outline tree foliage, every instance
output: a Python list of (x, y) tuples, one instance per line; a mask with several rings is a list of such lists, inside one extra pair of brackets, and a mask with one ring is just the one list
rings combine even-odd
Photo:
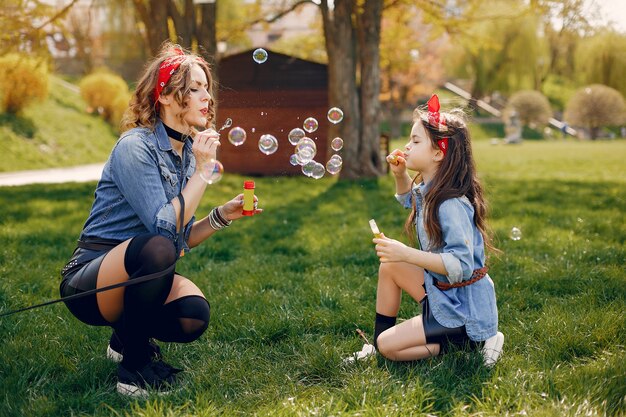
[(401, 134), (400, 127), (403, 110), (414, 108), (420, 98), (429, 97), (432, 93), (444, 81), (444, 66), (443, 62), (446, 54), (449, 49), (448, 36), (440, 31), (435, 30), (433, 23), (425, 23), (424, 14), (419, 7), (411, 2), (399, 2), (384, 9), (381, 32), (381, 100), (386, 116), (390, 122), (390, 137), (397, 137)]
[(18, 114), (27, 106), (34, 101), (46, 99), (48, 93), (48, 68), (45, 60), (17, 53), (10, 53), (0, 57), (0, 112), (5, 112), (14, 114)]
[(596, 138), (601, 127), (619, 125), (626, 122), (626, 104), (622, 95), (615, 89), (603, 85), (595, 84), (583, 88), (577, 91), (568, 104), (565, 113), (565, 118), (570, 125), (589, 128), (592, 140)]
[(611, 31), (606, 30), (600, 32), (593, 36), (581, 39), (581, 40), (576, 52), (576, 73), (579, 81), (584, 84), (603, 84), (619, 91), (622, 95), (626, 95), (626, 35)]
[(451, 73), (463, 77), (468, 77), (473, 81), (472, 97), (479, 98), (494, 91), (510, 92), (521, 89), (533, 88), (535, 84), (535, 74), (546, 54), (545, 44), (537, 35), (537, 17), (522, 3), (510, 0), (492, 0), (483, 2), (465, 11), (465, 20), (459, 32), (453, 36), (452, 43), (455, 47), (451, 52), (448, 67)]
[(90, 107), (92, 112), (100, 114), (108, 122), (114, 126), (118, 126), (124, 111), (128, 106), (130, 95), (128, 87), (125, 81), (119, 76), (107, 70), (99, 70), (83, 78), (79, 84), (81, 96)]
[(48, 3), (35, 0), (3, 0), (0, 4), (0, 47), (0, 55), (10, 52), (21, 52), (43, 56), (48, 56), (48, 48), (46, 42), (47, 34), (54, 28), (58, 28), (61, 21), (79, 0), (72, 0), (60, 9)]
[(514, 112), (524, 126), (534, 127), (534, 125), (545, 126), (552, 115), (552, 111), (548, 100), (544, 95), (537, 91), (531, 90), (524, 90), (513, 94), (508, 101), (504, 112), (505, 118), (509, 118)]

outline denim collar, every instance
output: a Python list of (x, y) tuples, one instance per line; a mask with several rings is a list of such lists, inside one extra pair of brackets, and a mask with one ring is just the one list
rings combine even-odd
[[(172, 151), (173, 149), (169, 138), (166, 132), (162, 122), (160, 118), (157, 118), (154, 132), (158, 146), (161, 151)], [(192, 146), (192, 140), (186, 140), (183, 145), (183, 149), (190, 151)]]
[(422, 181), (420, 184), (418, 184), (416, 188), (418, 192), (422, 195), (424, 195), (430, 188), (430, 183), (427, 184)]

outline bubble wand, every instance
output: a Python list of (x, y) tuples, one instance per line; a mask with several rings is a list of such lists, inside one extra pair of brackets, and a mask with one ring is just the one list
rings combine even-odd
[(374, 219), (370, 219), (369, 222), (370, 227), (372, 231), (372, 232), (376, 238), (380, 238), (382, 237), (382, 233), (380, 232), (376, 223)]

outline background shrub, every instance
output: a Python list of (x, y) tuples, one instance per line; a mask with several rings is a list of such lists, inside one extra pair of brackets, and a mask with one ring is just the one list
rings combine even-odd
[(521, 121), (522, 125), (532, 127), (543, 126), (547, 124), (550, 117), (552, 117), (552, 110), (548, 99), (540, 92), (532, 90), (525, 90), (514, 93), (509, 99), (505, 108), (504, 116), (507, 120), (515, 112)]
[(623, 97), (619, 91), (601, 84), (593, 84), (578, 90), (571, 99), (566, 108), (565, 115), (565, 119), (570, 125), (588, 128), (592, 139), (596, 139), (600, 128), (607, 126), (616, 126), (626, 122), (626, 104)]
[(44, 100), (48, 94), (48, 68), (46, 62), (42, 60), (15, 53), (11, 53), (0, 57), (0, 111), (15, 114), (21, 113), (22, 110), (31, 103), (38, 100)]
[(123, 113), (128, 104), (130, 96), (129, 90), (127, 85), (123, 78), (107, 70), (99, 70), (83, 78), (79, 84), (81, 95), (90, 108), (90, 112), (96, 112), (102, 115), (105, 120), (115, 126), (119, 125)]

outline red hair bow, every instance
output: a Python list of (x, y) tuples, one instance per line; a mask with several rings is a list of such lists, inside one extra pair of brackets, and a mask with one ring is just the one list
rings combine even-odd
[[(440, 131), (447, 131), (446, 121), (444, 116), (439, 113), (440, 107), (438, 96), (434, 93), (428, 102), (428, 123)], [(438, 140), (437, 141), (438, 146), (445, 156), (447, 152), (448, 148), (448, 137), (445, 137)]]
[(172, 51), (176, 56), (169, 57), (162, 62), (159, 69), (159, 74), (157, 82), (154, 93), (154, 98), (156, 107), (158, 110), (158, 100), (160, 96), (163, 89), (170, 79), (172, 75), (178, 68), (184, 60), (184, 53), (181, 49), (177, 48), (173, 48)]

